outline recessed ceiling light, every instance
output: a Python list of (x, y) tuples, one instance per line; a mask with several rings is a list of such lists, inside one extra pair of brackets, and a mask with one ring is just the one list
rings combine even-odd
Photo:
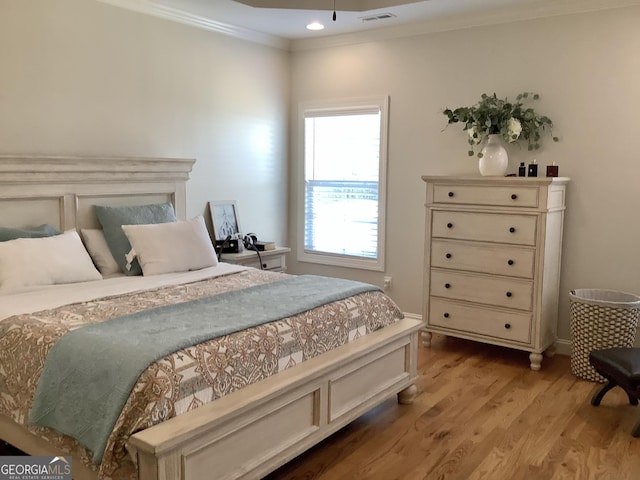
[(309, 24), (305, 27), (309, 30), (313, 30), (315, 31), (319, 30), (323, 30), (325, 28), (324, 25), (318, 22), (313, 22)]

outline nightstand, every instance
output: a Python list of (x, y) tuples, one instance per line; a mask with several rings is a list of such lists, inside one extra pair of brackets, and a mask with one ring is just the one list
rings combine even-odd
[[(290, 248), (286, 247), (277, 247), (273, 250), (260, 251), (260, 255), (264, 270), (279, 272), (286, 272), (286, 254), (290, 252)], [(226, 253), (221, 255), (221, 261), (228, 263), (242, 265), (259, 269), (260, 265), (256, 251), (244, 249), (241, 253)]]

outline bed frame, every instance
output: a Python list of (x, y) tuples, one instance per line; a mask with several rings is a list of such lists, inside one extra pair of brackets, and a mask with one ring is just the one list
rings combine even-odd
[[(128, 445), (137, 458), (140, 480), (198, 480), (211, 477), (214, 471), (216, 479), (259, 478), (274, 470), (380, 403), (397, 394), (400, 404), (412, 403), (416, 394), (418, 332), (423, 323), (412, 319), (404, 319), (399, 322), (203, 406), (133, 435)], [(125, 205), (171, 201), (179, 219), (186, 216), (186, 183), (195, 160), (189, 159), (101, 157), (0, 156), (0, 225), (20, 227), (49, 223), (62, 230), (98, 227), (91, 205)], [(9, 418), (0, 415), (0, 438), (29, 454), (36, 455), (62, 455), (49, 444)], [(83, 465), (79, 459), (73, 459), (74, 480), (97, 479), (97, 474)]]

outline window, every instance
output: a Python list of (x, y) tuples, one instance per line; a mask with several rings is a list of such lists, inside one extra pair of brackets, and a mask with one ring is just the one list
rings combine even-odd
[(324, 104), (302, 104), (300, 110), (303, 165), (303, 186), (300, 204), (304, 206), (300, 216), (299, 247), (298, 260), (303, 261), (382, 271), (384, 267), (384, 241), (386, 174), (387, 98)]

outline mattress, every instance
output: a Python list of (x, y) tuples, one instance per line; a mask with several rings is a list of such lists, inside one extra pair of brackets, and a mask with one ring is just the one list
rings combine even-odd
[(72, 286), (32, 288), (0, 300), (0, 412), (65, 452), (74, 453), (102, 479), (136, 478), (134, 460), (127, 452), (127, 440), (134, 433), (196, 408), (395, 322), (402, 317), (402, 313), (391, 299), (379, 291), (366, 292), (295, 315), (182, 349), (151, 364), (138, 379), (109, 437), (101, 465), (91, 463), (92, 453), (72, 439), (47, 428), (28, 426), (27, 419), (47, 353), (61, 336), (75, 328), (152, 308), (196, 299), (280, 280), (286, 274), (221, 265), (201, 272), (152, 277), (118, 278)]

